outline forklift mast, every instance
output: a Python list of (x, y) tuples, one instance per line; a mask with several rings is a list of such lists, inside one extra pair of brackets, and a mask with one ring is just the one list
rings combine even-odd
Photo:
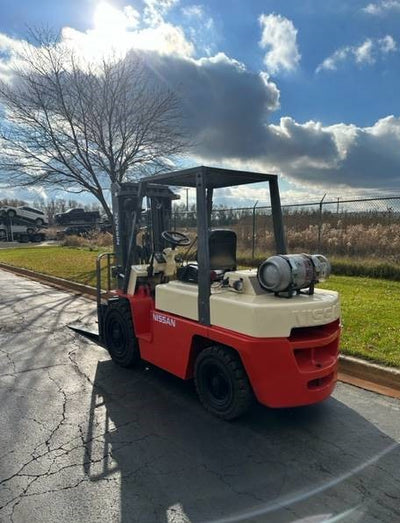
[[(119, 289), (124, 289), (129, 279), (130, 268), (132, 264), (147, 263), (149, 254), (148, 249), (137, 243), (137, 236), (141, 227), (145, 227), (145, 239), (150, 242), (150, 249), (152, 253), (161, 252), (165, 246), (164, 241), (161, 236), (161, 232), (170, 229), (172, 206), (172, 201), (181, 198), (166, 186), (149, 183), (133, 182), (113, 183), (111, 188), (112, 196), (112, 203), (115, 227), (114, 242), (115, 261), (117, 269), (117, 280)], [(143, 209), (143, 201), (145, 197), (147, 201), (147, 209)]]

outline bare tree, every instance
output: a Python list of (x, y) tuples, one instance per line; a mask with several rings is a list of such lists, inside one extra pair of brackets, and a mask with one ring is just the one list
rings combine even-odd
[(87, 64), (69, 48), (54, 40), (41, 40), (37, 45), (26, 44), (12, 72), (12, 82), (0, 81), (0, 102), (4, 109), (4, 124), (0, 132), (0, 168), (15, 185), (37, 185), (57, 187), (74, 192), (87, 191), (97, 198), (112, 222), (112, 214), (104, 192), (112, 182), (120, 182), (144, 172), (154, 173), (171, 165), (169, 159), (184, 152), (188, 145), (183, 127), (180, 100), (174, 92), (160, 83), (155, 75), (133, 51), (123, 58), (108, 57), (95, 64)]

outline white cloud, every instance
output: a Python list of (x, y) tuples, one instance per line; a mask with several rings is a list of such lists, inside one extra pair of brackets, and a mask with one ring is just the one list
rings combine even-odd
[(49, 194), (44, 187), (38, 185), (34, 187), (20, 188), (22, 187), (15, 188), (5, 187), (1, 187), (1, 199), (16, 199), (31, 202), (38, 199), (46, 201), (53, 196), (53, 193)]
[(400, 182), (400, 117), (389, 116), (379, 120), (369, 127), (360, 127), (341, 123), (330, 126), (324, 126), (318, 122), (297, 123), (291, 118), (281, 118), (279, 125), (267, 125), (265, 136), (264, 154), (255, 161), (267, 171), (270, 166), (279, 166), (279, 171), (293, 180), (315, 186), (328, 187), (337, 186), (361, 188), (396, 188)]
[(34, 52), (34, 47), (25, 40), (20, 40), (10, 37), (4, 33), (0, 33), (0, 80), (8, 82), (12, 80), (12, 72), (13, 68), (23, 67), (24, 65), (20, 57), (25, 52)]
[(179, 0), (144, 0), (145, 7), (143, 14), (144, 19), (149, 25), (153, 26), (160, 25), (164, 20), (164, 16), (174, 7), (179, 3)]
[(355, 60), (358, 64), (367, 63), (373, 64), (375, 60), (373, 56), (373, 49), (374, 45), (371, 39), (366, 39), (364, 43), (357, 47), (352, 50), (354, 54)]
[(190, 18), (197, 18), (201, 19), (204, 15), (204, 9), (201, 5), (195, 4), (193, 5), (186, 6), (182, 8), (182, 13), (186, 16)]
[[(400, 182), (400, 117), (389, 116), (379, 120), (369, 127), (362, 127), (340, 123), (332, 126), (324, 126), (319, 122), (312, 121), (300, 123), (289, 117), (281, 118), (279, 124), (266, 124), (257, 144), (252, 143), (249, 151), (247, 143), (228, 154), (210, 146), (206, 149), (202, 149), (199, 158), (203, 163), (258, 171), (262, 172), (279, 173), (292, 182), (319, 191), (362, 191), (388, 191), (398, 187)], [(222, 132), (226, 135), (229, 131), (228, 125)]]
[(131, 6), (129, 5), (128, 5), (123, 8), (123, 12), (127, 20), (128, 26), (129, 27), (135, 28), (139, 25), (140, 19), (140, 15), (138, 11)]
[(339, 191), (346, 187), (387, 189), (400, 184), (400, 117), (389, 116), (378, 120), (373, 126), (365, 127), (341, 123), (325, 126), (319, 121), (298, 122), (288, 116), (282, 117), (277, 125), (269, 123), (270, 115), (279, 105), (279, 89), (264, 72), (258, 75), (249, 72), (244, 65), (221, 53), (215, 57), (198, 60), (177, 59), (168, 56), (157, 62), (156, 68), (162, 76), (175, 85), (180, 78), (182, 95), (185, 99), (190, 116), (188, 130), (196, 145), (193, 156), (201, 163), (269, 172), (281, 173), (295, 182), (315, 187), (337, 187)]
[(320, 72), (324, 70), (337, 70), (339, 65), (349, 61), (353, 61), (360, 65), (373, 64), (381, 57), (397, 50), (397, 43), (391, 35), (387, 35), (382, 38), (376, 39), (367, 38), (363, 43), (358, 46), (346, 46), (336, 50), (333, 54), (328, 57), (317, 67), (316, 72)]
[(83, 33), (74, 32), (80, 41), (81, 50), (90, 49), (93, 56), (96, 52), (99, 56), (104, 54), (111, 48), (118, 53), (123, 55), (132, 49), (153, 50), (163, 54), (177, 54), (181, 56), (191, 56), (194, 51), (193, 43), (186, 38), (184, 31), (181, 27), (170, 24), (164, 20), (164, 15), (177, 4), (179, 0), (145, 0), (145, 7), (142, 15), (131, 6), (126, 6), (121, 10), (104, 3), (96, 7), (94, 19), (94, 28)]
[(391, 35), (386, 35), (386, 36), (378, 40), (378, 46), (379, 44), (381, 50), (384, 54), (395, 51), (397, 50), (397, 46), (396, 42)]
[(400, 0), (384, 0), (374, 3), (370, 3), (362, 10), (371, 15), (383, 15), (391, 11), (400, 11)]
[[(194, 54), (194, 45), (186, 36), (184, 31), (181, 27), (170, 24), (162, 18), (162, 14), (175, 4), (176, 0), (147, 0), (145, 11), (151, 8), (153, 15), (147, 22), (142, 20), (139, 12), (129, 5), (121, 9), (116, 8), (105, 2), (98, 4), (95, 10), (93, 20), (93, 28), (83, 32), (70, 27), (64, 27), (61, 31), (60, 46), (67, 46), (75, 51), (77, 57), (92, 63), (111, 53), (123, 58), (131, 49), (142, 50), (150, 50), (162, 54), (172, 54), (180, 56), (189, 57)], [(18, 65), (18, 55), (27, 43), (21, 40), (13, 39), (5, 34), (0, 33), (0, 78), (6, 80), (10, 78), (11, 70)]]
[(140, 18), (139, 12), (129, 5), (120, 10), (113, 6), (105, 2), (101, 2), (96, 7), (94, 15), (94, 24), (97, 29), (102, 31), (111, 33), (124, 31), (130, 28), (135, 28), (138, 26)]
[(183, 15), (188, 21), (184, 24), (188, 35), (189, 35), (191, 40), (196, 43), (196, 50), (198, 55), (203, 54), (210, 56), (218, 51), (216, 45), (219, 39), (219, 35), (216, 30), (214, 21), (212, 17), (208, 15), (205, 9), (202, 5), (194, 4), (180, 8)]
[(147, 59), (160, 78), (164, 78), (172, 86), (179, 86), (180, 93), (184, 100), (186, 110), (188, 131), (196, 144), (196, 155), (208, 157), (213, 150), (219, 159), (256, 155), (260, 155), (260, 137), (265, 133), (265, 123), (269, 114), (279, 106), (279, 90), (266, 73), (257, 74), (249, 71), (243, 64), (221, 53), (211, 57), (203, 57), (198, 60), (180, 58), (173, 56), (158, 57), (148, 53)]
[(262, 49), (268, 49), (263, 59), (268, 71), (274, 74), (283, 71), (292, 71), (296, 69), (300, 60), (301, 56), (298, 50), (297, 41), (297, 31), (292, 21), (280, 15), (272, 14), (268, 15), (263, 14), (259, 17), (259, 21), (262, 28), (262, 35), (259, 43)]

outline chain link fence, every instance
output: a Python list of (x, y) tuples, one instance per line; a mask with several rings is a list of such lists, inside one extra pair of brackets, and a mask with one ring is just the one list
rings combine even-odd
[[(400, 196), (378, 198), (321, 200), (322, 201), (286, 205), (282, 205), (288, 248), (290, 253), (307, 252), (318, 252), (332, 256), (369, 257), (389, 258), (395, 261), (400, 261)], [(248, 208), (216, 208), (212, 210), (211, 224), (212, 228), (229, 228), (237, 233), (239, 255), (244, 258), (253, 260), (274, 252), (274, 243), (271, 212), (271, 208), (267, 206), (259, 207), (255, 206)], [(197, 220), (195, 211), (174, 211), (173, 218), (173, 228), (195, 234)]]

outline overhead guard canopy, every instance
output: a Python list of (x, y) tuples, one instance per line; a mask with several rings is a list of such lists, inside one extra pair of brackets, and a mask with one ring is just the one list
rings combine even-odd
[(213, 189), (248, 184), (265, 182), (277, 179), (277, 175), (254, 172), (218, 168), (212, 167), (198, 166), (197, 167), (155, 175), (150, 177), (142, 178), (141, 182), (184, 187), (196, 187), (197, 183), (197, 177), (200, 173), (203, 175), (204, 185), (205, 189)]

